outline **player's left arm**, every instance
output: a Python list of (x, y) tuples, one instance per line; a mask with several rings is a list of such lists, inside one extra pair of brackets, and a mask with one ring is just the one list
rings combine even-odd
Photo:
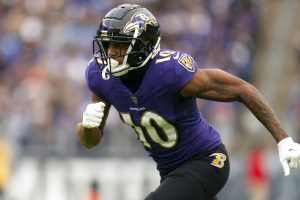
[[(280, 157), (280, 160), (284, 166), (286, 176), (290, 172), (286, 170), (288, 161), (291, 168), (296, 168), (300, 167), (300, 145), (294, 143), (288, 135), (283, 129), (277, 117), (270, 106), (257, 89), (246, 81), (218, 69), (198, 69), (194, 76), (181, 90), (181, 95), (186, 96), (193, 96), (204, 99), (226, 102), (237, 101), (242, 102), (270, 132), (278, 144)], [(294, 147), (292, 151), (290, 151), (292, 145)], [(289, 152), (295, 152), (295, 154), (290, 154)]]

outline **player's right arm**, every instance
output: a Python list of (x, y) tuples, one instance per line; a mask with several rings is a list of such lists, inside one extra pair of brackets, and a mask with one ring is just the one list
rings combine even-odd
[(103, 131), (110, 107), (111, 106), (109, 102), (105, 101), (101, 98), (98, 96), (94, 94), (92, 94), (92, 103), (88, 104), (85, 111), (83, 113), (82, 121), (77, 124), (76, 129), (76, 130), (80, 143), (84, 146), (88, 148), (91, 148), (97, 145), (101, 140), (103, 135)]

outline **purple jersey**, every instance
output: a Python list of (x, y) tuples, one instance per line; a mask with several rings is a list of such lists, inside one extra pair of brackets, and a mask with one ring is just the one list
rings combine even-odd
[(198, 67), (191, 56), (183, 52), (167, 50), (160, 50), (150, 62), (146, 73), (137, 91), (133, 93), (126, 87), (118, 77), (111, 76), (108, 72), (106, 67), (101, 73), (94, 59), (90, 62), (86, 71), (86, 80), (91, 91), (95, 94), (111, 103), (118, 111), (123, 122), (133, 127), (138, 135), (138, 139), (142, 142), (145, 148), (157, 164), (158, 170), (168, 170), (174, 168), (186, 160), (200, 153), (214, 148), (221, 143), (219, 133), (205, 121), (197, 107), (195, 98), (185, 98), (180, 95), (180, 91), (186, 83), (192, 79)]

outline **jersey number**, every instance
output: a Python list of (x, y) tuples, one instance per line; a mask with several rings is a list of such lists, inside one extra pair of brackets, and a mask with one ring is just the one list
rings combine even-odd
[(156, 64), (159, 63), (163, 62), (168, 61), (170, 60), (172, 55), (176, 53), (177, 52), (173, 51), (165, 50), (167, 51), (163, 51), (159, 53), (159, 56), (163, 58), (160, 58), (156, 60)]
[[(174, 125), (173, 125), (161, 116), (156, 113), (149, 111), (145, 111), (142, 115), (140, 122), (141, 126), (139, 126), (135, 125), (132, 119), (132, 116), (128, 113), (120, 113), (121, 116), (124, 122), (125, 123), (133, 127), (138, 135), (139, 140), (142, 142), (145, 147), (150, 148), (152, 148), (150, 144), (147, 140), (145, 136), (147, 133), (148, 138), (152, 140), (152, 142), (156, 143), (165, 148), (170, 148), (174, 147), (177, 143), (178, 139), (178, 134), (177, 130)], [(158, 132), (158, 129), (160, 129), (164, 136), (164, 138), (161, 137)]]

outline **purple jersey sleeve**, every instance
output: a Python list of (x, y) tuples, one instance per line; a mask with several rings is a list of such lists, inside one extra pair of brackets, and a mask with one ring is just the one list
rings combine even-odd
[(97, 71), (96, 63), (94, 57), (88, 64), (88, 65), (85, 71), (85, 76), (86, 82), (88, 87), (91, 92), (96, 93), (96, 91), (95, 84), (93, 84), (94, 75), (96, 73), (100, 74), (100, 71)]
[(191, 56), (185, 53), (179, 53), (179, 57), (176, 61), (175, 59), (176, 66), (174, 69), (175, 71), (175, 77), (177, 77), (176, 82), (176, 84), (179, 90), (182, 89), (183, 86), (192, 79), (198, 67), (197, 63), (194, 60)]
[[(161, 70), (156, 73), (156, 77), (158, 73), (164, 80), (168, 86), (168, 89), (173, 89), (175, 93), (175, 91), (179, 92), (184, 86), (186, 84), (192, 79), (198, 67), (197, 63), (194, 60), (190, 55), (184, 52), (167, 50), (162, 50), (163, 53), (158, 54), (155, 59), (152, 63), (156, 65), (158, 64), (160, 69)], [(169, 55), (169, 57), (167, 56), (165, 55)]]
[(87, 85), (90, 91), (100, 97), (104, 99), (107, 99), (107, 95), (112, 85), (112, 81), (114, 80), (114, 77), (110, 77), (107, 66), (100, 70), (99, 67), (94, 58), (89, 62), (89, 63), (85, 71), (85, 77)]

